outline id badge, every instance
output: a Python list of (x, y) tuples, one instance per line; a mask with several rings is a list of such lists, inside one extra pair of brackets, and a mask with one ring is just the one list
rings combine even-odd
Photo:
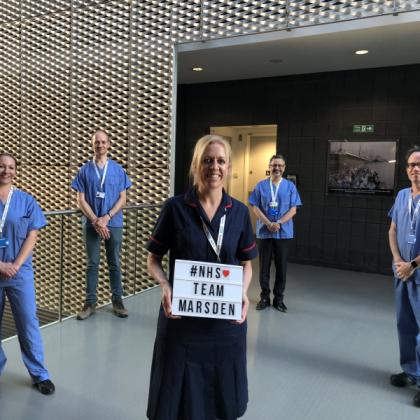
[(6, 238), (0, 238), (0, 248), (7, 248), (9, 244), (9, 240)]
[(278, 208), (278, 203), (273, 201), (269, 203), (268, 214), (270, 218), (275, 219), (277, 218)]
[(407, 243), (410, 244), (415, 244), (416, 242), (416, 236), (413, 234), (408, 234), (407, 239)]
[(96, 198), (104, 199), (105, 197), (105, 192), (98, 191), (96, 194)]

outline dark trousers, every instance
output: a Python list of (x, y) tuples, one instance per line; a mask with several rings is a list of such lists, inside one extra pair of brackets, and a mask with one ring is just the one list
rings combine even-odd
[(280, 302), (284, 301), (283, 300), (286, 281), (286, 276), (289, 239), (259, 239), (258, 242), (259, 255), (260, 273), (260, 277), (259, 275), (261, 291), (260, 295), (262, 299), (270, 299), (270, 271), (272, 254), (274, 256), (274, 260), (276, 271), (274, 287), (273, 289), (274, 299)]

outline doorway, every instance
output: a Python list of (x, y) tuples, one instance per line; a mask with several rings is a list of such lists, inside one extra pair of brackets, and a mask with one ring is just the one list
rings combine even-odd
[[(232, 169), (231, 176), (228, 182), (227, 189), (231, 196), (244, 203), (249, 207), (248, 201), (249, 196), (258, 182), (268, 176), (268, 163), (271, 156), (276, 153), (277, 137), (277, 125), (271, 125), (236, 126), (214, 127), (210, 127), (210, 133), (220, 135), (230, 142), (232, 149)], [(256, 219), (252, 211), (250, 211), (253, 227), (255, 232), (255, 227)]]

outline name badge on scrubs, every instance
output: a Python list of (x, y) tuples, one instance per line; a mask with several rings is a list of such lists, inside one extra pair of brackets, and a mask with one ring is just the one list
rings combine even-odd
[(96, 193), (96, 198), (104, 199), (105, 197), (105, 192), (99, 191)]
[(413, 234), (408, 234), (407, 239), (407, 243), (410, 244), (415, 244), (416, 242), (416, 236)]
[(277, 217), (278, 207), (278, 203), (275, 201), (271, 201), (269, 204), (269, 206), (268, 213), (270, 217)]
[(9, 243), (9, 240), (6, 238), (0, 238), (0, 248), (4, 248), (8, 247)]

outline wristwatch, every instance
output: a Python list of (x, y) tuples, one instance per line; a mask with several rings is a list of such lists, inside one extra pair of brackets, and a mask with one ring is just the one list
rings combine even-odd
[(414, 260), (410, 261), (410, 264), (413, 269), (417, 269), (419, 267), (418, 263)]

